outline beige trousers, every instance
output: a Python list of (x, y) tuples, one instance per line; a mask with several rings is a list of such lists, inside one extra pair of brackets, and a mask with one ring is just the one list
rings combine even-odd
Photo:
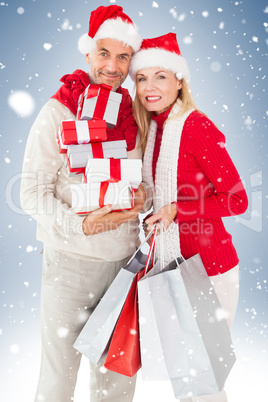
[[(220, 303), (226, 315), (226, 320), (230, 329), (236, 312), (238, 302), (239, 292), (239, 266), (237, 266), (223, 274), (215, 276), (211, 276), (210, 279)], [(183, 399), (181, 399), (181, 402), (227, 402), (227, 395), (224, 389), (218, 394), (205, 395), (198, 397)]]
[[(127, 262), (128, 258), (118, 262), (94, 262), (76, 259), (70, 257), (60, 252), (45, 247), (43, 262), (43, 273), (41, 295), (41, 325), (42, 353), (40, 377), (35, 402), (72, 402), (73, 398), (81, 356), (73, 347), (74, 342), (88, 318), (110, 285), (122, 266)], [(133, 400), (135, 388), (136, 377), (131, 378), (103, 369), (102, 362), (96, 366), (90, 363), (90, 402), (108, 401), (113, 402), (128, 402)]]

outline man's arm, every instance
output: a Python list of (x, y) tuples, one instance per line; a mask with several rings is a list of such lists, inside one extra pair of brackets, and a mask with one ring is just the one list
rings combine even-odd
[[(150, 189), (144, 190), (147, 188), (144, 183), (141, 183), (136, 191), (135, 190), (134, 206), (131, 210), (127, 210), (119, 212), (111, 212), (111, 207), (112, 206), (108, 205), (95, 211), (90, 214), (84, 219), (82, 228), (86, 236), (99, 233), (108, 230), (113, 230), (118, 228), (122, 224), (136, 219), (140, 212), (146, 212), (150, 207), (144, 211), (143, 210), (144, 205), (146, 200), (146, 197), (151, 198), (148, 192)], [(141, 147), (139, 145), (139, 134), (136, 140), (136, 144), (135, 148), (127, 153), (129, 159), (141, 159), (142, 155)]]
[[(123, 223), (136, 219), (146, 198), (141, 188), (136, 191), (135, 198), (134, 208), (128, 211), (116, 212), (111, 212), (110, 206), (106, 206), (95, 211), (90, 214), (85, 218), (76, 214), (63, 199), (59, 197), (59, 190), (56, 189), (56, 184), (59, 183), (58, 177), (63, 163), (63, 159), (59, 153), (58, 146), (56, 141), (57, 131), (61, 121), (67, 119), (74, 119), (73, 114), (64, 106), (54, 99), (43, 107), (33, 125), (28, 138), (24, 159), (23, 168), (23, 174), (21, 182), (21, 202), (22, 208), (41, 224), (49, 233), (54, 232), (58, 232), (62, 238), (69, 238), (75, 235), (91, 235), (115, 229)], [(61, 183), (60, 190), (64, 194), (70, 191), (69, 186), (71, 183), (71, 179), (66, 183)], [(131, 151), (132, 156), (138, 156), (139, 150)]]
[(60, 188), (56, 189), (56, 184), (59, 183), (59, 172), (64, 162), (60, 154), (56, 140), (58, 128), (62, 120), (74, 118), (73, 114), (64, 106), (55, 100), (50, 100), (42, 109), (36, 119), (32, 127), (28, 138), (24, 157), (22, 178), (21, 183), (21, 205), (24, 210), (35, 219), (50, 233), (57, 232), (63, 237), (69, 237), (75, 234), (83, 234), (82, 229), (83, 218), (79, 216), (70, 208), (60, 195), (65, 194), (69, 191), (68, 187), (70, 183), (62, 181)]

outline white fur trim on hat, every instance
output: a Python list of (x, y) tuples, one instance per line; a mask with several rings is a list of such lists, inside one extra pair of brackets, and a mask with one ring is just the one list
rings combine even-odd
[(79, 38), (78, 43), (78, 49), (82, 54), (86, 54), (90, 53), (95, 49), (96, 45), (96, 40), (92, 38), (87, 34), (84, 34)]
[(132, 48), (135, 53), (139, 50), (142, 40), (140, 36), (137, 32), (132, 24), (125, 22), (120, 18), (115, 19), (109, 19), (105, 21), (100, 27), (94, 37), (92, 38), (86, 34), (82, 35), (79, 40), (78, 44), (78, 48), (82, 54), (86, 54), (91, 52), (96, 46), (96, 42), (101, 39), (110, 38), (124, 43)]
[(132, 57), (130, 65), (129, 74), (133, 81), (135, 81), (136, 74), (139, 70), (147, 68), (156, 67), (160, 67), (171, 71), (175, 74), (178, 79), (184, 79), (189, 82), (190, 75), (186, 60), (182, 56), (177, 54), (174, 52), (170, 52), (160, 48), (148, 48), (140, 51)]

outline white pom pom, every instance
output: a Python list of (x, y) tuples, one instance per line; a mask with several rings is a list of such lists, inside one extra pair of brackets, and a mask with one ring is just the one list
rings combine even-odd
[(92, 52), (96, 46), (96, 41), (90, 37), (89, 36), (88, 34), (84, 34), (79, 38), (78, 43), (78, 50), (83, 54), (87, 54)]

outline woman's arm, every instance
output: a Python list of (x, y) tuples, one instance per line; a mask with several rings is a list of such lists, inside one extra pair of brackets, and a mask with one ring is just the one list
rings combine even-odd
[(241, 214), (245, 212), (248, 206), (248, 201), (245, 189), (237, 171), (225, 147), (225, 140), (223, 135), (207, 117), (202, 115), (195, 123), (195, 125), (191, 124), (183, 129), (188, 131), (183, 133), (190, 138), (190, 143), (191, 153), (204, 174), (208, 180), (212, 189), (212, 194), (207, 197), (202, 196), (202, 191), (196, 187), (196, 196), (192, 197), (187, 200), (181, 200), (180, 196), (177, 202), (163, 206), (160, 210), (146, 221), (149, 230), (156, 221), (161, 220), (167, 228), (174, 218), (180, 221), (187, 221), (199, 219), (211, 219)]
[(200, 189), (197, 188), (198, 198), (189, 200), (178, 200), (176, 204), (177, 208), (177, 219), (180, 221), (195, 220), (199, 218), (204, 218), (211, 219), (241, 214), (245, 212), (248, 206), (248, 201), (245, 189), (237, 171), (225, 147), (225, 137), (207, 117), (202, 116), (190, 130), (190, 126), (186, 128), (189, 132), (185, 134), (191, 135), (190, 145), (192, 154), (203, 173), (211, 184), (212, 190), (212, 194), (207, 197), (202, 196)]

